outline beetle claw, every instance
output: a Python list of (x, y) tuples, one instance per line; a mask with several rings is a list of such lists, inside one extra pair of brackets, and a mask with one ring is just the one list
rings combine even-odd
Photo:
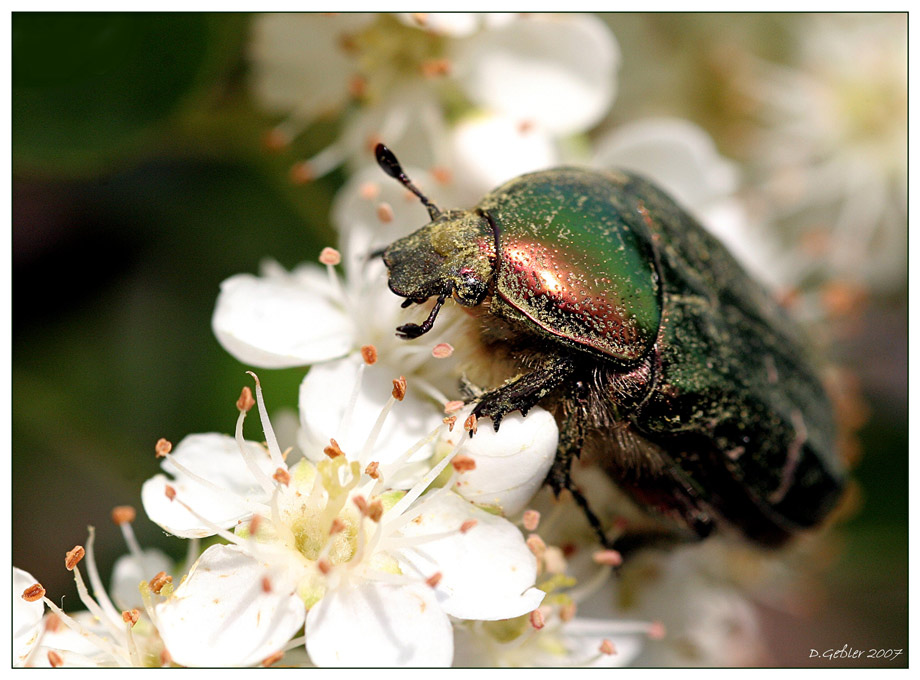
[(403, 339), (414, 339), (424, 334), (425, 330), (421, 325), (413, 323), (407, 323), (396, 328), (396, 335)]
[(472, 413), (477, 419), (488, 418), (491, 420), (494, 431), (498, 432), (503, 418), (507, 411), (503, 412), (500, 406), (490, 407), (486, 401), (480, 401), (474, 408)]

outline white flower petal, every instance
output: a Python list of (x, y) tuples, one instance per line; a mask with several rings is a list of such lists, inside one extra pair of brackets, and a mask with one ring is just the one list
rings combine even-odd
[(438, 34), (456, 38), (470, 35), (480, 28), (482, 15), (477, 13), (453, 12), (444, 13), (438, 12), (426, 12), (424, 13), (396, 13), (396, 17), (404, 24), (411, 27), (423, 29)]
[[(624, 635), (617, 632), (619, 620), (588, 620), (577, 618), (561, 624), (555, 619), (544, 628), (505, 643), (495, 639), (482, 629), (458, 626), (455, 630), (455, 664), (460, 667), (518, 667), (541, 668), (564, 667), (622, 667), (632, 662), (642, 648), (644, 635)], [(614, 644), (615, 654), (609, 655), (600, 653), (600, 645), (605, 640), (609, 640)]]
[(433, 591), (423, 584), (415, 583), (403, 585), (369, 582), (351, 587), (345, 585), (330, 592), (308, 612), (306, 622), (306, 648), (313, 662), (319, 666), (332, 667), (352, 666), (393, 667), (440, 667), (450, 665), (453, 653), (453, 640), (450, 622), (438, 604)]
[[(482, 510), (451, 492), (428, 502), (420, 516), (400, 531), (405, 536), (422, 536), (452, 531), (449, 536), (426, 542), (418, 547), (401, 551), (400, 557), (408, 564), (407, 568), (425, 578), (441, 571), (442, 578), (435, 589), (441, 606), (449, 615), (465, 619), (490, 620), (510, 618), (528, 613), (539, 606), (545, 594), (534, 587), (536, 576), (536, 559), (527, 547), (519, 530), (506, 519)], [(465, 533), (458, 531), (463, 522), (471, 519), (477, 524)]]
[[(61, 658), (63, 667), (76, 667), (115, 666), (118, 662), (98, 647), (86, 636), (65, 625), (58, 625), (52, 630), (46, 630), (41, 644), (29, 663), (39, 667), (51, 667), (47, 657), (47, 651), (54, 650)], [(108, 641), (116, 647), (120, 647), (120, 642), (112, 641), (111, 630), (91, 613), (87, 611), (79, 611), (70, 615), (81, 629)]]
[(342, 38), (349, 33), (359, 30), (374, 19), (374, 15), (346, 14), (331, 16), (316, 14), (287, 14), (272, 13), (259, 15), (253, 20), (253, 34), (249, 49), (249, 55), (252, 66), (252, 83), (256, 98), (264, 108), (279, 112), (296, 110), (299, 116), (307, 120), (344, 104), (348, 96), (348, 80), (356, 70), (353, 60), (342, 48)]
[[(631, 663), (642, 650), (645, 639), (643, 634), (623, 635), (616, 632), (618, 622), (610, 620), (588, 619), (578, 617), (562, 625), (559, 633), (570, 661), (589, 660), (588, 667), (622, 667)], [(615, 654), (610, 655), (598, 654), (599, 647), (606, 638), (614, 644)], [(547, 654), (542, 654), (543, 662), (538, 665), (554, 665)]]
[(660, 118), (643, 120), (620, 126), (598, 142), (593, 164), (598, 167), (631, 169), (653, 181), (674, 197), (682, 206), (697, 214), (710, 201), (723, 198), (736, 190), (738, 181), (736, 169), (729, 161), (720, 156), (710, 136), (699, 126), (682, 119)]
[[(180, 664), (188, 666), (245, 666), (255, 664), (281, 649), (303, 624), (305, 614), (303, 602), (282, 578), (275, 578), (270, 565), (252, 558), (236, 546), (217, 545), (210, 548), (200, 557), (187, 577), (169, 599), (156, 607), (160, 634), (173, 659)], [(267, 594), (263, 588), (263, 577), (271, 573), (271, 589)]]
[(44, 603), (41, 599), (34, 602), (28, 602), (22, 598), (23, 591), (38, 582), (31, 574), (21, 569), (13, 567), (12, 579), (13, 651), (13, 666), (21, 666), (28, 657), (39, 637), (42, 629), (42, 619), (44, 612)]
[[(540, 488), (554, 460), (558, 444), (558, 428), (552, 414), (536, 406), (524, 417), (518, 412), (508, 415), (502, 420), (499, 432), (495, 432), (489, 420), (482, 421), (475, 436), (464, 445), (463, 454), (472, 457), (476, 463), (476, 469), (457, 475), (455, 489), (464, 497), (480, 505), (499, 506), (506, 515), (513, 515), (522, 510)], [(445, 437), (449, 443), (454, 444), (468, 433), (456, 428)]]
[(352, 348), (354, 330), (324, 272), (317, 266), (312, 274), (302, 271), (285, 281), (275, 278), (265, 279), (246, 274), (235, 275), (222, 283), (211, 325), (217, 338), (226, 350), (243, 363), (266, 368), (281, 368), (304, 365), (344, 355)]
[[(218, 433), (201, 433), (188, 435), (180, 441), (171, 454), (163, 462), (161, 466), (164, 471), (175, 476), (177, 480), (185, 474), (173, 461), (195, 474), (206, 479), (212, 483), (241, 495), (260, 495), (260, 489), (244, 459), (237, 442), (234, 437)], [(274, 471), (270, 456), (262, 445), (249, 441), (244, 441), (245, 450), (262, 472), (270, 476)]]
[[(246, 465), (235, 440), (229, 436), (211, 433), (190, 435), (180, 442), (172, 455), (186, 468), (215, 485), (218, 489), (205, 485), (179, 471), (168, 458), (162, 465), (164, 470), (175, 475), (174, 481), (161, 474), (146, 481), (142, 488), (142, 502), (150, 519), (172, 534), (186, 538), (210, 536), (215, 532), (175, 500), (170, 501), (165, 492), (167, 484), (176, 490), (177, 497), (212, 523), (223, 528), (230, 528), (253, 513), (250, 501), (258, 502), (264, 499), (265, 494)], [(274, 472), (270, 459), (264, 449), (258, 444), (246, 441), (246, 447), (261, 469), (269, 476)]]
[(142, 503), (149, 518), (170, 534), (184, 538), (201, 538), (214, 535), (215, 531), (187, 510), (175, 500), (170, 500), (167, 496), (167, 485), (175, 489), (177, 497), (187, 503), (189, 498), (194, 498), (194, 503), (190, 505), (210, 522), (221, 528), (227, 529), (248, 518), (252, 513), (251, 509), (244, 503), (234, 501), (224, 493), (209, 491), (199, 486), (181, 482), (176, 482), (159, 473), (142, 485)]
[(505, 182), (525, 173), (549, 168), (559, 164), (559, 156), (555, 145), (547, 131), (534, 124), (524, 124), (518, 119), (498, 114), (479, 115), (463, 120), (454, 126), (450, 134), (450, 144), (453, 173), (463, 192), (460, 198), (460, 205), (468, 206), (475, 205), (487, 193)]
[(458, 72), (457, 76), (469, 97), (483, 108), (500, 111), (521, 121), (533, 121), (557, 134), (569, 134), (587, 130), (603, 118), (614, 98), (619, 57), (619, 47), (607, 26), (597, 18), (585, 15), (530, 16), (501, 28), (480, 33), (459, 44), (454, 57)]
[(105, 667), (113, 667), (117, 665), (115, 662), (100, 654), (91, 654), (87, 655), (73, 651), (43, 644), (37, 648), (34, 658), (30, 663), (30, 667), (43, 668), (51, 668), (52, 666), (48, 657), (49, 653), (53, 651), (60, 661), (60, 665), (53, 666), (59, 668), (82, 668)]
[[(400, 376), (385, 372), (380, 364), (365, 367), (362, 385), (347, 425), (342, 427), (343, 418), (355, 385), (362, 360), (360, 356), (356, 355), (312, 367), (302, 383), (300, 390), (300, 413), (306, 441), (305, 455), (316, 461), (331, 438), (335, 438), (351, 460), (358, 460), (362, 449), (393, 389), (392, 380)], [(372, 450), (373, 460), (383, 464), (394, 460), (436, 428), (443, 417), (434, 405), (412, 388), (411, 381), (404, 401), (395, 403)], [(410, 460), (415, 461), (429, 458), (433, 450), (433, 443), (419, 449)], [(371, 460), (359, 460), (364, 464)]]
[(138, 585), (143, 581), (148, 581), (156, 574), (162, 571), (172, 573), (174, 565), (172, 559), (159, 550), (155, 549), (144, 550), (140, 564), (133, 554), (124, 555), (117, 559), (113, 568), (110, 591), (111, 597), (118, 608), (123, 611), (135, 608), (143, 609), (144, 603)]

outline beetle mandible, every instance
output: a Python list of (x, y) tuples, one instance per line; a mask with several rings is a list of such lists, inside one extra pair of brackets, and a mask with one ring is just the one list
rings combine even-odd
[(447, 298), (479, 312), (480, 335), (490, 354), (516, 364), (518, 375), (475, 397), (474, 416), (490, 418), (496, 431), (505, 415), (541, 404), (553, 409), (560, 427), (559, 451), (546, 481), (556, 493), (570, 489), (603, 539), (603, 529), (570, 479), (571, 462), (583, 452), (641, 507), (664, 519), (677, 535), (703, 538), (715, 529), (742, 534), (761, 545), (774, 546), (825, 518), (843, 491), (847, 475), (835, 451), (835, 425), (831, 405), (797, 329), (768, 293), (750, 278), (725, 248), (659, 188), (632, 173), (565, 167), (523, 175), (490, 192), (473, 210), (441, 211), (413, 185), (390, 150), (380, 143), (375, 149), (379, 166), (420, 198), (431, 216), (430, 223), (381, 250), (390, 288), (408, 305), (437, 299), (424, 323), (400, 325), (396, 334), (411, 340), (429, 331)]

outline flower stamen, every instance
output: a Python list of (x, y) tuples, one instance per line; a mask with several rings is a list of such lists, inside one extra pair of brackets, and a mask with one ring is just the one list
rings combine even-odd
[(389, 203), (382, 202), (377, 205), (376, 211), (376, 215), (379, 221), (385, 224), (391, 223), (394, 218), (394, 212)]
[(532, 611), (529, 616), (529, 620), (531, 625), (533, 629), (538, 630), (542, 629), (545, 625), (545, 617), (542, 611), (539, 608)]
[(43, 598), (46, 592), (40, 583), (35, 583), (24, 590), (21, 597), (28, 602), (35, 602)]
[[(86, 551), (87, 571), (94, 594), (98, 600), (100, 605), (106, 613), (111, 621), (117, 621), (118, 615), (118, 611), (107, 595), (102, 583), (95, 560), (94, 546), (95, 538), (95, 529), (91, 525), (88, 529), (87, 547)], [(138, 555), (132, 555), (139, 565), (143, 564), (138, 556), (140, 553), (140, 549), (138, 545)], [(133, 539), (133, 531), (129, 534)]]
[(373, 344), (362, 346), (360, 350), (361, 355), (364, 361), (368, 365), (372, 365), (378, 361), (378, 350)]
[(267, 657), (260, 662), (260, 666), (265, 667), (269, 667), (273, 665), (279, 661), (283, 658), (285, 652), (282, 649), (272, 654)]
[(265, 406), (260, 381), (257, 375), (254, 372), (246, 371), (255, 380), (257, 402), (260, 418), (271, 458), (276, 467), (284, 467), (284, 462), (281, 451)]
[(463, 401), (457, 400), (452, 400), (444, 403), (444, 412), (447, 414), (451, 414), (462, 409), (465, 405)]
[(75, 568), (85, 555), (85, 550), (82, 546), (78, 545), (66, 553), (65, 562), (65, 566), (68, 571), (73, 571)]
[(522, 522), (524, 529), (530, 532), (536, 531), (539, 525), (540, 518), (540, 514), (537, 510), (528, 509), (523, 514)]
[(451, 464), (458, 473), (468, 472), (476, 469), (476, 461), (472, 457), (464, 455), (458, 455), (453, 460)]
[(453, 346), (448, 343), (439, 343), (431, 350), (431, 356), (437, 359), (441, 359), (449, 357), (453, 354), (454, 350)]
[(172, 448), (172, 443), (168, 440), (164, 438), (160, 438), (156, 443), (155, 448), (156, 457), (159, 458), (164, 457), (171, 452)]
[(154, 577), (150, 579), (149, 584), (150, 589), (156, 594), (160, 594), (164, 587), (172, 583), (172, 576), (167, 574), (165, 571), (159, 571)]
[(324, 454), (330, 458), (334, 458), (345, 455), (343, 451), (337, 442), (334, 438), (330, 438), (330, 445), (325, 447), (323, 450)]

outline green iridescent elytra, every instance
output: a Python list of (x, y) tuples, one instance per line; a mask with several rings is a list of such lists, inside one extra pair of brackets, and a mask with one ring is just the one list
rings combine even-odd
[(610, 180), (602, 174), (571, 170), (557, 170), (550, 181), (532, 181), (525, 176), (488, 195), (478, 207), (492, 218), (501, 252), (497, 268), (497, 294), (541, 328), (564, 340), (592, 349), (607, 357), (627, 361), (641, 358), (656, 339), (661, 317), (660, 295), (652, 248), (611, 209)]
[(547, 480), (557, 492), (569, 487), (597, 523), (569, 477), (571, 461), (583, 452), (642, 506), (703, 537), (716, 528), (739, 532), (756, 541), (771, 546), (821, 522), (838, 500), (847, 477), (835, 451), (835, 426), (831, 406), (798, 330), (768, 294), (747, 275), (725, 248), (670, 198), (647, 181), (628, 173), (561, 168), (518, 177), (487, 195), (474, 210), (442, 212), (430, 204), (431, 223), (383, 251), (391, 289), (411, 303), (437, 296), (438, 302), (424, 325), (406, 324), (397, 331), (406, 338), (416, 337), (429, 330), (440, 306), (450, 295), (463, 306), (480, 308), (481, 337), (494, 357), (518, 363), (518, 375), (477, 397), (474, 415), (491, 418), (497, 430), (504, 415), (540, 404), (554, 409), (561, 428), (559, 453)]

